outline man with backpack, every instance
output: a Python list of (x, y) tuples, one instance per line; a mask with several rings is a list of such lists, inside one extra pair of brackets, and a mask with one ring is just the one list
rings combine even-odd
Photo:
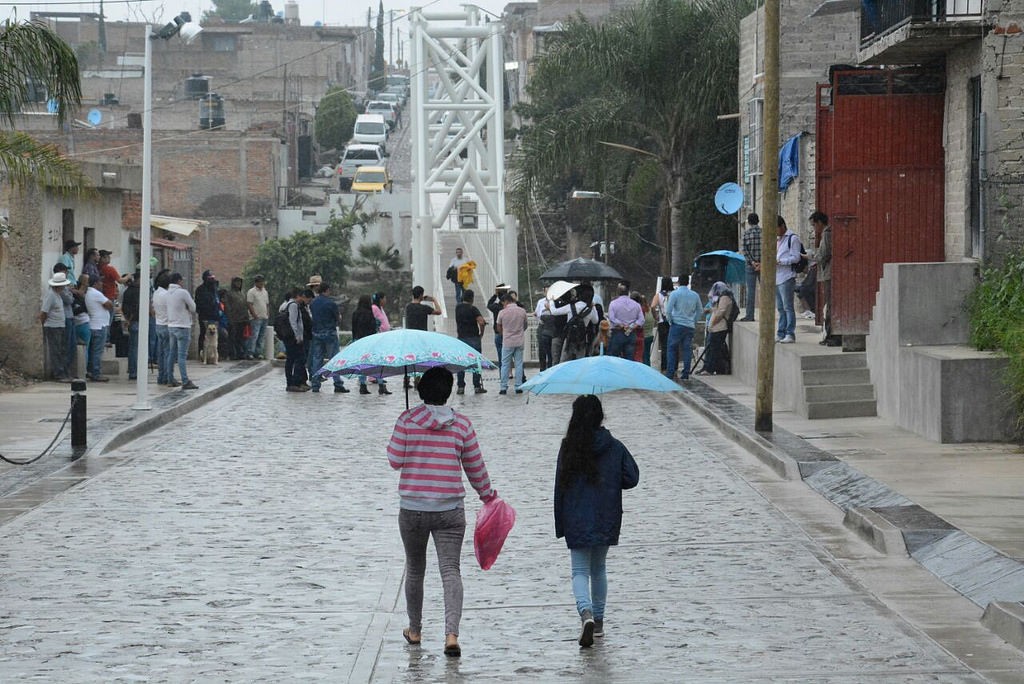
[(795, 332), (796, 320), (794, 298), (797, 272), (803, 272), (807, 262), (803, 246), (798, 236), (789, 229), (782, 215), (777, 217), (777, 257), (776, 280), (776, 301), (778, 313), (777, 337), (776, 342), (786, 344), (795, 342)]
[(577, 299), (566, 305), (552, 309), (551, 313), (556, 316), (567, 316), (563, 334), (562, 352), (556, 363), (563, 360), (572, 360), (587, 356), (591, 340), (591, 332), (597, 325), (599, 321), (598, 314), (589, 300)]
[(286, 354), (286, 392), (302, 392), (309, 391), (311, 387), (307, 384), (306, 361), (306, 350), (312, 323), (306, 306), (314, 297), (312, 290), (307, 289), (295, 293), (281, 308), (275, 320), (275, 331), (285, 346)]

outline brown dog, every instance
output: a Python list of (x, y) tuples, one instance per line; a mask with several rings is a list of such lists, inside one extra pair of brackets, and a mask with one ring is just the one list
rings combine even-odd
[(216, 324), (210, 323), (206, 325), (204, 340), (203, 360), (206, 365), (219, 365), (218, 346), (218, 330)]

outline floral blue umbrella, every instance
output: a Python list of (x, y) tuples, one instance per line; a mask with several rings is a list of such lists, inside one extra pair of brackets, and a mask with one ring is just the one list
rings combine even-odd
[[(465, 371), (478, 373), (485, 369), (496, 369), (495, 365), (470, 346), (454, 337), (434, 332), (406, 329), (398, 329), (363, 337), (344, 348), (316, 372), (322, 377), (347, 376), (361, 375), (381, 379), (392, 376), (420, 374), (433, 367), (444, 367), (453, 372)], [(406, 392), (406, 402), (408, 407), (408, 392)]]

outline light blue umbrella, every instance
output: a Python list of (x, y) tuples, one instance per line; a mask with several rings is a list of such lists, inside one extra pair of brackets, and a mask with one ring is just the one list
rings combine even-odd
[(740, 282), (744, 282), (745, 278), (745, 267), (746, 261), (744, 256), (738, 252), (727, 250), (717, 250), (704, 253), (695, 258), (693, 265), (695, 269), (699, 268), (698, 262), (705, 258), (717, 258), (725, 261), (726, 267), (724, 281), (728, 283)]
[(677, 391), (682, 389), (679, 385), (645, 364), (613, 356), (593, 356), (560, 363), (535, 376), (522, 385), (521, 389), (537, 394), (595, 394), (628, 389), (652, 391)]

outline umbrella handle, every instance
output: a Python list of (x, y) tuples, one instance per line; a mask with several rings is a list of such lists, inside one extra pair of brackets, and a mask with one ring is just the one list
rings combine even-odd
[(409, 386), (408, 365), (403, 368), (404, 375), (403, 376), (403, 385), (405, 396), (406, 410), (409, 410)]

